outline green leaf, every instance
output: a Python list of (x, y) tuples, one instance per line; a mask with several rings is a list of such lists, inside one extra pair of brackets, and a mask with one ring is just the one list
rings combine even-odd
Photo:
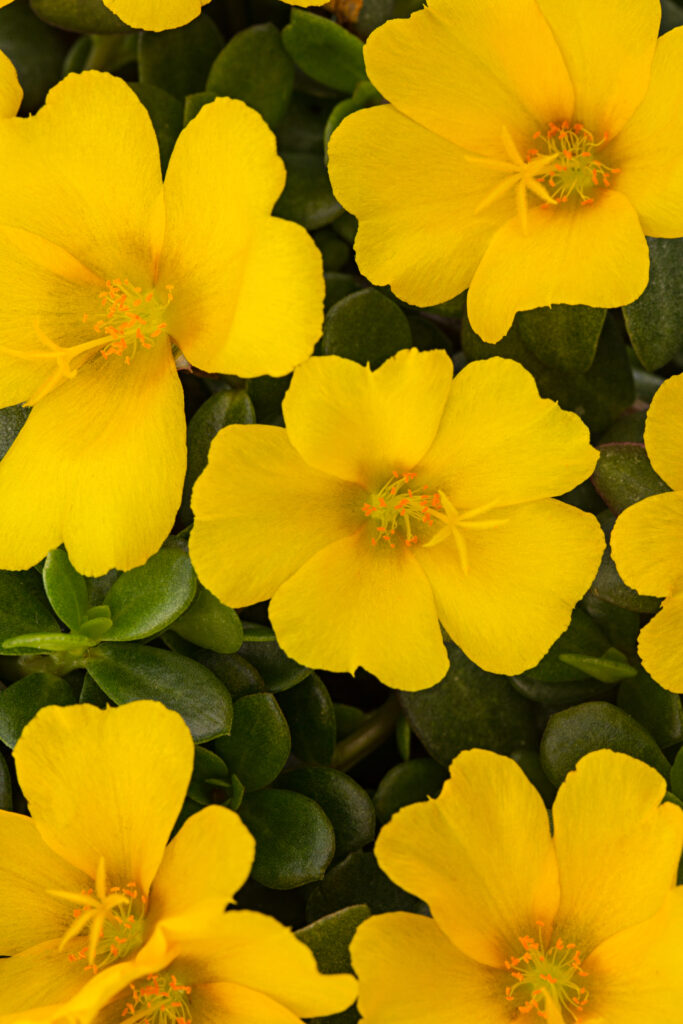
[(324, 274), (326, 287), (325, 304), (325, 308), (326, 314), (337, 303), (348, 295), (354, 292), (361, 290), (361, 285), (356, 277), (350, 274), (329, 271)]
[(228, 691), (209, 670), (193, 661), (175, 653), (148, 646), (105, 643), (90, 651), (87, 658), (87, 668), (94, 680), (116, 705), (138, 700), (150, 699), (159, 701), (180, 714), (189, 728), (196, 743), (201, 743), (229, 733), (232, 722), (232, 701)]
[(38, 18), (26, 3), (14, 3), (0, 11), (0, 48), (13, 63), (24, 94), (20, 112), (25, 114), (34, 111), (42, 104), (49, 89), (59, 81), (62, 75), (62, 66), (71, 42), (65, 35)]
[(649, 284), (641, 296), (633, 303), (623, 308), (624, 319), (632, 345), (643, 367), (650, 371), (660, 368), (672, 359), (683, 347), (683, 238), (647, 238), (650, 254), (650, 273)]
[(610, 648), (600, 657), (578, 654), (563, 654), (559, 656), (561, 661), (579, 670), (589, 676), (605, 684), (612, 684), (637, 675), (638, 671), (635, 667), (629, 664), (625, 656), (620, 652)]
[(618, 705), (639, 722), (654, 738), (660, 747), (667, 748), (683, 741), (683, 712), (680, 695), (666, 690), (657, 684), (642, 668), (634, 677), (626, 680), (620, 686), (618, 696)]
[(319, 15), (293, 9), (290, 24), (282, 30), (282, 42), (296, 65), (312, 79), (334, 90), (351, 94), (359, 82), (366, 78), (362, 42), (338, 24)]
[(359, 924), (370, 916), (370, 910), (366, 903), (348, 907), (325, 916), (299, 929), (295, 933), (297, 938), (308, 946), (314, 954), (321, 973), (344, 973), (352, 970), (349, 949), (350, 943)]
[(629, 443), (612, 443), (600, 446), (600, 458), (592, 478), (593, 484), (605, 503), (616, 515), (629, 506), (651, 495), (662, 493), (670, 489), (651, 467), (644, 445)]
[(308, 678), (279, 696), (279, 703), (288, 723), (292, 740), (292, 753), (303, 761), (329, 765), (332, 759), (336, 743), (336, 719), (333, 705), (328, 691), (317, 675), (311, 674)]
[(323, 268), (325, 272), (335, 272), (346, 266), (351, 257), (351, 247), (329, 226), (321, 229), (314, 234), (314, 240), (323, 257)]
[(1, 750), (0, 752), (0, 810), (5, 811), (12, 811), (13, 804), (11, 778), (9, 768)]
[(304, 795), (290, 791), (268, 789), (246, 795), (239, 810), (240, 816), (256, 840), (256, 854), (252, 872), (253, 879), (263, 885), (275, 889), (288, 889), (304, 885), (322, 878), (334, 854), (334, 832), (330, 821), (317, 803)]
[(616, 606), (598, 598), (590, 592), (583, 598), (582, 606), (589, 612), (591, 618), (598, 623), (608, 639), (611, 645), (631, 657), (635, 654), (640, 627), (640, 617), (636, 612)]
[(306, 904), (306, 919), (313, 921), (352, 905), (366, 903), (374, 914), (397, 911), (417, 912), (420, 908), (420, 900), (397, 887), (380, 869), (372, 852), (355, 851), (329, 870), (324, 879), (312, 891)]
[(422, 757), (393, 766), (382, 779), (376, 791), (374, 801), (379, 823), (384, 825), (398, 809), (406, 805), (425, 800), (429, 797), (437, 797), (448, 775), (444, 768), (431, 759)]
[(210, 445), (217, 433), (223, 428), (233, 423), (248, 424), (256, 422), (254, 407), (246, 391), (242, 389), (220, 391), (203, 403), (191, 419), (188, 428), (188, 462), (179, 520), (186, 526), (192, 521), (190, 502), (192, 489), (198, 477), (207, 465)]
[(29, 410), (23, 406), (18, 405), (0, 409), (0, 458), (1, 460), (10, 448), (26, 421)]
[(443, 681), (430, 689), (409, 693), (401, 693), (401, 702), (413, 729), (430, 755), (439, 763), (447, 766), (456, 754), (472, 747), (481, 747), (502, 753), (533, 744), (536, 739), (534, 706), (514, 690), (508, 678), (486, 672), (469, 661), (461, 651), (449, 644), (450, 669)]
[(230, 794), (229, 771), (223, 760), (216, 753), (202, 746), (196, 746), (193, 771), (188, 790), (187, 796), (202, 806), (206, 806), (214, 802), (214, 792), (216, 787), (209, 780), (226, 783), (226, 789), (221, 788), (222, 795), (226, 796)]
[(232, 37), (213, 62), (205, 87), (220, 96), (227, 96), (242, 100), (261, 114), (271, 128), (277, 127), (289, 106), (294, 86), (294, 64), (284, 48), (279, 31), (272, 23), (250, 26)]
[(581, 679), (583, 674), (559, 656), (566, 654), (576, 654), (592, 656), (601, 656), (609, 645), (607, 638), (598, 625), (583, 609), (577, 607), (573, 611), (569, 626), (565, 632), (554, 642), (550, 649), (537, 666), (523, 674), (525, 679), (543, 683), (563, 683)]
[(236, 652), (241, 647), (243, 640), (242, 624), (236, 612), (225, 605), (205, 588), (199, 584), (195, 599), (185, 613), (173, 622), (173, 631), (192, 643), (219, 653), (230, 654)]
[(77, 633), (46, 632), (48, 633), (36, 633), (22, 634), (2, 641), (2, 650), (12, 654), (19, 654), (38, 651), (67, 653), (77, 657), (94, 644), (96, 641), (85, 635)]
[[(269, 691), (276, 693), (289, 689), (306, 679), (311, 673), (311, 669), (307, 668), (288, 658), (274, 641), (246, 642), (241, 648), (240, 653), (248, 662), (254, 666), (263, 679)], [(247, 640), (247, 633), (245, 629), (245, 640)]]
[(285, 188), (273, 211), (275, 216), (294, 221), (312, 231), (328, 225), (342, 213), (342, 208), (334, 196), (323, 160), (322, 154), (301, 152), (282, 151), (280, 155), (286, 164), (287, 178)]
[(203, 91), (210, 67), (223, 45), (224, 39), (216, 24), (205, 12), (198, 17), (183, 27), (161, 32), (141, 32), (139, 36), (138, 53), (139, 79), (141, 83), (153, 85), (163, 89), (182, 100), (188, 94)]
[(596, 701), (581, 704), (559, 712), (551, 717), (541, 740), (540, 755), (543, 769), (552, 783), (559, 787), (568, 772), (574, 768), (581, 757), (592, 751), (605, 748), (624, 753), (648, 763), (668, 780), (670, 765), (653, 738), (636, 720), (619, 708), (606, 702)]
[(402, 348), (410, 348), (412, 341), (410, 326), (405, 315), (396, 303), (374, 288), (367, 288), (344, 297), (330, 309), (326, 317), (321, 344), (321, 353), (327, 355), (336, 355), (351, 359), (364, 365), (369, 363), (374, 369)]
[(382, 96), (369, 81), (363, 80), (357, 84), (351, 97), (342, 100), (336, 104), (329, 116), (324, 129), (323, 140), (326, 151), (328, 146), (331, 135), (343, 120), (348, 115), (369, 106), (384, 102)]
[[(654, 613), (660, 608), (660, 599), (656, 597), (641, 595), (622, 581), (611, 557), (611, 552), (608, 546), (605, 551), (596, 577), (591, 587), (590, 593), (598, 598), (616, 605), (622, 608), (643, 613)], [(615, 517), (611, 512), (607, 511), (600, 514), (598, 518), (606, 532), (608, 539), (615, 521)]]
[(29, 633), (60, 632), (60, 626), (55, 618), (45, 595), (40, 575), (32, 569), (24, 572), (0, 571), (0, 641), (11, 638), (21, 633)]
[(30, 0), (31, 9), (44, 21), (67, 31), (85, 34), (131, 32), (135, 31), (125, 24), (99, 0)]
[(155, 130), (159, 147), (162, 173), (165, 173), (171, 154), (178, 136), (183, 127), (183, 108), (178, 99), (165, 90), (149, 83), (134, 82), (129, 84), (147, 110)]
[(290, 754), (291, 744), (289, 729), (285, 718), (275, 698), (269, 693), (257, 693), (241, 697), (235, 701), (231, 735), (216, 740), (214, 746), (217, 753), (231, 770), (238, 776), (247, 791), (258, 790), (268, 785), (276, 779), (284, 767)]
[(335, 852), (337, 857), (341, 858), (373, 841), (375, 834), (375, 808), (365, 789), (343, 772), (328, 767), (306, 767), (285, 773), (278, 779), (278, 787), (304, 794), (314, 800), (320, 805), (332, 824), (335, 835)]
[(43, 565), (43, 583), (45, 591), (54, 611), (71, 630), (77, 631), (88, 610), (88, 595), (85, 580), (72, 566), (66, 553), (61, 547), (49, 552)]
[[(244, 658), (238, 654), (223, 655), (186, 644), (191, 650), (191, 656), (212, 671), (228, 689), (234, 699), (251, 694), (265, 691), (265, 683), (256, 669)], [(178, 653), (188, 653), (180, 649)], [(171, 636), (175, 634), (166, 634)]]
[(163, 548), (143, 565), (120, 575), (104, 598), (110, 610), (113, 625), (107, 636), (107, 641), (123, 641), (144, 639), (160, 632), (176, 621), (191, 604), (196, 593), (197, 581), (187, 553), (182, 548), (169, 547)]
[(522, 342), (530, 352), (551, 369), (578, 373), (587, 371), (593, 363), (607, 310), (588, 306), (559, 304), (518, 313), (516, 320)]
[(0, 693), (0, 739), (8, 748), (13, 748), (24, 727), (42, 707), (49, 705), (68, 705), (76, 703), (75, 691), (66, 680), (48, 673), (33, 673), (18, 680)]

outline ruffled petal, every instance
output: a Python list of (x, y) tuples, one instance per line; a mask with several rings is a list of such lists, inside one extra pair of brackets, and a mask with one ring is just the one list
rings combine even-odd
[(368, 529), (361, 529), (357, 534), (335, 542), (322, 549), (277, 590), (270, 603), (269, 616), (279, 644), (290, 657), (307, 666), (352, 674), (360, 665), (388, 686), (406, 690), (420, 690), (436, 684), (448, 671), (448, 662), (430, 584), (414, 556), (399, 540), (394, 550), (387, 545), (372, 546)]
[(94, 879), (100, 860), (104, 858), (108, 885), (123, 885), (134, 881), (146, 893), (159, 866), (171, 830), (184, 799), (193, 764), (194, 748), (190, 733), (180, 716), (156, 702), (140, 701), (105, 711), (89, 705), (42, 708), (25, 728), (14, 750), (18, 779), (38, 831), (51, 850)]
[(507, 957), (519, 948), (519, 936), (528, 934), (538, 919), (552, 921), (559, 899), (557, 872), (547, 813), (541, 797), (514, 761), (488, 751), (472, 750), (460, 754), (450, 765), (450, 776), (438, 798), (403, 807), (381, 831), (374, 849), (380, 866), (395, 883), (426, 901), (437, 924), (462, 953), (483, 964), (500, 968)]
[(102, 278), (126, 277), (143, 288), (152, 283), (153, 256), (157, 226), (154, 217), (162, 187), (158, 146), (154, 129), (144, 106), (124, 81), (110, 74), (90, 71), (69, 75), (51, 90), (39, 112), (30, 118), (0, 120), (0, 223), (34, 233), (61, 247)]
[(619, 573), (626, 583), (643, 594), (663, 597), (669, 595), (683, 580), (683, 492), (666, 492), (648, 497), (626, 508), (617, 519), (610, 538), (611, 551)]
[(452, 379), (452, 363), (444, 351), (419, 352), (412, 349), (399, 351), (374, 372), (352, 361), (333, 356), (313, 358), (296, 370), (282, 406), (289, 440), (309, 465), (343, 479), (356, 482), (370, 491), (380, 488), (395, 471), (402, 472), (412, 469), (424, 455), (436, 435)]
[(572, 117), (574, 94), (561, 53), (534, 0), (508, 0), (504, 5), (492, 0), (461, 0), (457, 4), (444, 0), (431, 0), (430, 4), (407, 19), (393, 19), (371, 34), (364, 51), (367, 72), (372, 82), (391, 103), (410, 118), (467, 149), (505, 160), (501, 137), (505, 128), (525, 151), (534, 132), (552, 119)]
[(611, 138), (619, 132), (645, 95), (649, 83), (651, 66), (661, 19), (661, 8), (658, 0), (576, 0), (569, 6), (562, 0), (538, 0), (538, 5), (550, 26), (564, 58), (576, 95), (574, 116), (599, 138), (605, 133)]
[(126, 24), (134, 28), (157, 32), (176, 28), (187, 24), (200, 15), (201, 8), (211, 0), (103, 0), (104, 4)]
[[(20, 85), (14, 66), (4, 52), (0, 51), (0, 117), (12, 117), (17, 114), (23, 98), (23, 91)], [(4, 6), (13, 0), (5, 0), (0, 3), (0, 7)]]
[(683, 373), (664, 381), (655, 394), (648, 411), (645, 429), (645, 444), (649, 459), (656, 471), (669, 486), (676, 490), (683, 490), (683, 453), (680, 439), (683, 434)]
[(459, 372), (453, 381), (436, 439), (420, 464), (420, 472), (433, 486), (444, 490), (459, 509), (471, 509), (494, 502), (497, 507), (549, 497), (567, 492), (588, 477), (595, 467), (599, 454), (590, 444), (589, 431), (579, 417), (562, 409), (555, 401), (540, 398), (534, 377), (514, 360), (495, 358), (472, 362)]
[(329, 141), (329, 171), (334, 192), (342, 205), (360, 220), (354, 245), (360, 271), (376, 285), (390, 285), (395, 294), (410, 304), (424, 306), (448, 300), (466, 289), (493, 233), (515, 213), (513, 189), (477, 213), (479, 206), (501, 182), (502, 172), (469, 162), (464, 150), (409, 119), (387, 104), (358, 112), (344, 119)]
[(657, 913), (675, 883), (677, 868), (683, 846), (683, 811), (671, 803), (661, 803), (666, 791), (666, 782), (658, 772), (641, 761), (613, 751), (599, 750), (585, 756), (561, 786), (553, 806), (554, 838), (560, 877), (561, 899), (556, 922), (557, 933), (566, 941), (575, 942), (583, 958), (603, 941)]
[(359, 1007), (364, 1024), (453, 1024), (455, 1019), (480, 1024), (510, 1024), (510, 1008), (505, 999), (505, 977), (500, 970), (493, 970), (462, 954), (430, 918), (401, 912), (377, 915), (361, 923), (351, 943), (352, 962), (359, 979)]
[(38, 402), (0, 466), (0, 568), (25, 569), (34, 565), (63, 540), (74, 568), (85, 575), (98, 576), (115, 567), (124, 571), (142, 563), (156, 551), (171, 530), (181, 498), (186, 459), (184, 410), (182, 391), (168, 342), (161, 337), (151, 351), (138, 352), (127, 367), (122, 357), (97, 358)]
[(683, 59), (683, 28), (677, 28), (660, 37), (656, 47), (649, 87), (645, 98), (610, 148), (610, 158), (621, 172), (614, 185), (628, 197), (639, 215), (645, 234), (657, 237), (678, 237), (683, 235), (683, 143), (680, 132), (675, 129), (683, 101), (683, 77), (680, 72)]
[(474, 331), (487, 343), (498, 342), (510, 329), (516, 312), (554, 304), (582, 304), (598, 307), (622, 306), (635, 300), (645, 290), (649, 275), (649, 251), (637, 214), (625, 196), (613, 190), (604, 190), (592, 206), (574, 205), (571, 200), (560, 208), (530, 208), (526, 234), (518, 218), (511, 219), (495, 234), (474, 276), (468, 295), (468, 315)]
[(249, 376), (285, 374), (310, 354), (321, 333), (324, 288), (320, 253), (303, 227), (268, 216), (285, 184), (285, 166), (276, 151), (276, 138), (259, 114), (237, 99), (220, 98), (205, 106), (182, 132), (174, 148), (165, 179), (166, 229), (159, 270), (159, 281), (174, 288), (174, 301), (168, 311), (169, 330), (189, 360), (204, 370)]
[(439, 617), (450, 636), (469, 658), (490, 673), (515, 674), (534, 667), (569, 624), (573, 607), (588, 589), (598, 569), (604, 546), (604, 535), (595, 517), (563, 502), (547, 499), (525, 505), (498, 508), (466, 520), (458, 528), (459, 542), (451, 536), (432, 547), (418, 545), (414, 551), (432, 586)]
[(678, 887), (667, 898), (661, 910), (646, 922), (619, 932), (600, 945), (586, 963), (593, 984), (590, 992), (589, 1007), (601, 1020), (617, 1021), (621, 1024), (641, 1024), (645, 1021), (655, 1021), (659, 1024), (679, 1024), (683, 999), (683, 887)]
[(72, 907), (50, 894), (50, 890), (79, 892), (89, 884), (88, 877), (56, 855), (40, 837), (34, 823), (24, 815), (0, 811), (0, 848), (2, 852), (2, 862), (0, 866), (0, 956), (10, 956), (51, 939), (60, 939), (73, 921)]
[(225, 807), (210, 806), (202, 809), (187, 820), (167, 848), (152, 887), (148, 923), (149, 928), (164, 918), (179, 916), (188, 911), (194, 912), (208, 910), (220, 914), (249, 876), (254, 857), (255, 841), (237, 814)]
[(683, 635), (683, 592), (679, 592), (665, 600), (662, 608), (646, 626), (641, 629), (638, 642), (638, 651), (644, 668), (662, 687), (676, 693), (683, 693), (683, 645), (680, 640)]
[(195, 520), (188, 549), (201, 582), (230, 607), (242, 607), (271, 597), (277, 588), (321, 548), (357, 530), (364, 518), (361, 510), (365, 498), (360, 489), (309, 467), (291, 445), (284, 429), (263, 425), (231, 425), (220, 432), (211, 444), (208, 465), (195, 485), (192, 498)]

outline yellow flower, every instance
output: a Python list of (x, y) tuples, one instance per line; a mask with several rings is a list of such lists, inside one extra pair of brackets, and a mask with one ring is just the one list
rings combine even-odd
[[(19, 83), (14, 66), (7, 56), (0, 49), (0, 117), (12, 117), (17, 114), (23, 98), (23, 92)], [(0, 7), (4, 6), (0, 0)]]
[(103, 711), (86, 705), (43, 708), (25, 729), (14, 751), (18, 777), (32, 817), (0, 811), (0, 956), (2, 1024), (45, 1021), (101, 1022), (163, 1020), (164, 1024), (211, 1024), (221, 1012), (225, 1021), (294, 1024), (300, 1015), (326, 1014), (346, 1008), (355, 996), (355, 984), (349, 975), (319, 976), (312, 953), (278, 922), (256, 912), (223, 910), (250, 874), (255, 841), (234, 811), (210, 805), (188, 819), (167, 847), (168, 837), (181, 807), (192, 771), (194, 748), (189, 731), (176, 713), (150, 700)]
[(69, 75), (51, 93), (35, 118), (0, 121), (0, 407), (22, 402), (33, 407), (27, 422), (0, 466), (0, 568), (27, 569), (64, 541), (73, 565), (84, 575), (99, 575), (114, 567), (125, 570), (144, 562), (168, 536), (180, 501), (186, 460), (183, 396), (174, 361), (185, 359), (203, 370), (246, 376), (285, 374), (310, 354), (321, 330), (323, 287), (320, 253), (303, 227), (269, 215), (286, 179), (273, 136), (259, 115), (241, 102), (223, 97), (204, 107), (180, 135), (162, 183), (156, 137), (145, 108), (122, 80), (106, 74)]
[(364, 1024), (499, 1024), (543, 1020), (549, 1024), (679, 1024), (683, 999), (683, 887), (674, 887), (683, 838), (683, 813), (671, 803), (660, 804), (667, 786), (655, 769), (625, 755), (601, 749), (584, 757), (561, 785), (553, 807), (554, 835), (550, 834), (547, 810), (537, 792), (514, 761), (483, 750), (461, 753), (451, 764), (450, 776), (437, 800), (411, 805), (398, 812), (380, 833), (375, 850), (380, 866), (398, 885), (427, 902), (432, 918), (397, 912), (374, 917), (361, 924), (351, 945), (352, 961), (359, 978), (361, 1019)]
[(627, 584), (645, 594), (664, 598), (663, 607), (640, 632), (638, 649), (644, 668), (662, 687), (683, 694), (683, 449), (680, 442), (683, 432), (683, 374), (664, 381), (656, 393), (646, 417), (645, 446), (652, 466), (673, 491), (648, 497), (624, 510), (618, 518), (611, 535), (612, 553), (619, 573)]
[(364, 51), (368, 77), (390, 103), (348, 116), (331, 138), (329, 171), (336, 196), (360, 221), (356, 247), (360, 271), (376, 284), (389, 284), (399, 297), (420, 307), (447, 300), (469, 287), (468, 314), (474, 330), (488, 343), (497, 342), (509, 329), (517, 311), (558, 303), (616, 306), (634, 301), (648, 284), (649, 260), (645, 236), (677, 237), (683, 234), (683, 137), (675, 128), (683, 99), (683, 29), (677, 28), (657, 40), (661, 11), (659, 0), (484, 0), (433, 0), (407, 20), (391, 20), (371, 34)]
[(211, 1), (209, 0), (150, 0), (102, 0), (103, 4), (126, 24), (134, 28), (157, 32), (175, 28), (188, 24), (200, 15), (201, 8)]
[(280, 644), (290, 657), (309, 666), (351, 673), (361, 664), (388, 685), (414, 691), (433, 685), (446, 674), (448, 663), (439, 622), (472, 660), (494, 672), (517, 672), (534, 666), (568, 624), (572, 607), (588, 587), (598, 566), (604, 540), (595, 518), (550, 496), (566, 492), (591, 473), (597, 458), (584, 423), (552, 401), (541, 399), (531, 375), (517, 363), (499, 358), (469, 364), (452, 380), (452, 364), (445, 352), (401, 351), (375, 371), (339, 357), (314, 357), (296, 370), (282, 407), (286, 428), (230, 425), (214, 439), (207, 467), (193, 491), (194, 523), (189, 552), (201, 581), (222, 600), (235, 608), (271, 598), (270, 619)]

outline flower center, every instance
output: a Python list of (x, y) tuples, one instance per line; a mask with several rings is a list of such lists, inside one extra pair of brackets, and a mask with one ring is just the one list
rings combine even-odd
[(140, 1022), (147, 1024), (191, 1024), (190, 1001), (191, 987), (180, 983), (175, 976), (164, 973), (150, 975), (139, 985), (131, 984), (131, 997), (126, 1003), (122, 1014), (125, 1024), (136, 1024)]
[(143, 292), (142, 288), (132, 285), (127, 279), (106, 281), (106, 289), (98, 294), (103, 310), (96, 318), (84, 312), (82, 324), (90, 324), (96, 336), (82, 343), (64, 346), (57, 343), (44, 332), (36, 318), (33, 324), (39, 347), (16, 349), (0, 344), (0, 353), (25, 361), (42, 363), (53, 372), (23, 404), (32, 407), (65, 380), (74, 378), (80, 368), (98, 352), (105, 360), (114, 355), (122, 356), (126, 365), (130, 365), (131, 359), (140, 348), (150, 349), (155, 339), (167, 328), (163, 316), (173, 297), (173, 286), (167, 286), (167, 299), (164, 304), (158, 300), (154, 291)]
[(583, 968), (580, 954), (574, 943), (566, 943), (558, 937), (552, 945), (545, 947), (542, 937), (543, 923), (538, 921), (539, 931), (538, 941), (526, 935), (519, 939), (522, 949), (519, 954), (511, 956), (504, 964), (516, 983), (506, 987), (506, 1000), (516, 1003), (518, 1014), (530, 1014), (535, 1012), (538, 1017), (552, 1024), (580, 1024), (582, 1013), (588, 1001), (588, 991), (580, 980), (588, 975)]
[(558, 125), (551, 121), (546, 132), (537, 131), (533, 137), (540, 148), (531, 148), (527, 154), (527, 164), (547, 156), (553, 158), (541, 174), (536, 176), (536, 181), (549, 191), (551, 203), (564, 203), (574, 194), (579, 198), (582, 205), (591, 205), (594, 201), (590, 194), (596, 187), (609, 188), (611, 184), (610, 175), (619, 174), (619, 169), (610, 167), (597, 159), (597, 152), (607, 141), (606, 135), (596, 142), (592, 133), (581, 124), (576, 122), (572, 127), (567, 120)]
[(419, 542), (414, 530), (417, 522), (433, 526), (435, 512), (441, 509), (441, 499), (438, 492), (430, 493), (425, 488), (419, 489), (409, 486), (417, 475), (413, 472), (399, 473), (394, 471), (391, 478), (375, 493), (370, 495), (370, 500), (363, 505), (363, 513), (377, 523), (370, 542), (375, 545), (382, 540), (394, 549), (397, 526), (403, 529), (405, 546), (410, 546)]
[(87, 932), (87, 941), (82, 948), (68, 954), (70, 962), (85, 961), (84, 968), (95, 973), (119, 959), (124, 959), (141, 947), (143, 941), (144, 919), (148, 897), (139, 892), (134, 882), (123, 886), (107, 886), (104, 860), (100, 859), (94, 886), (77, 893), (54, 891), (50, 894), (74, 904), (73, 915), (74, 920), (65, 933), (59, 945), (60, 951), (74, 938)]

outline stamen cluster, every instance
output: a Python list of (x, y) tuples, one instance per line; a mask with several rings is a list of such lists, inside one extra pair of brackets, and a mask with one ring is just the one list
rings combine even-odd
[(610, 175), (619, 173), (619, 169), (610, 167), (596, 159), (595, 152), (609, 140), (606, 134), (597, 143), (592, 133), (582, 124), (577, 122), (572, 125), (566, 119), (559, 125), (551, 121), (546, 132), (536, 131), (532, 139), (545, 144), (546, 153), (542, 153), (538, 148), (531, 148), (527, 154), (527, 162), (535, 161), (548, 155), (558, 158), (535, 180), (549, 190), (552, 201), (556, 203), (565, 203), (573, 193), (579, 197), (582, 205), (591, 205), (595, 200), (587, 193), (595, 187), (609, 188), (611, 184)]
[(414, 479), (416, 474), (412, 472), (399, 473), (393, 470), (392, 476), (376, 494), (371, 495), (371, 501), (363, 504), (363, 511), (365, 515), (379, 521), (376, 530), (377, 535), (372, 535), (371, 542), (374, 546), (381, 541), (385, 541), (393, 549), (396, 545), (393, 540), (397, 526), (401, 525), (405, 533), (404, 545), (410, 546), (418, 543), (418, 538), (413, 531), (413, 527), (417, 521), (431, 526), (434, 522), (434, 512), (441, 509), (441, 499), (438, 492), (430, 492), (425, 488), (415, 490), (408, 486)]
[(179, 983), (175, 975), (156, 974), (148, 976), (141, 985), (130, 984), (131, 997), (124, 1007), (122, 1017), (127, 1024), (192, 1024), (190, 1010), (189, 997), (192, 990), (190, 986)]
[[(549, 1004), (553, 1005), (560, 1016), (567, 1024), (581, 1024), (581, 1014), (588, 1001), (588, 990), (576, 980), (587, 976), (587, 971), (583, 970), (581, 956), (574, 943), (566, 943), (558, 937), (552, 945), (545, 947), (542, 936), (544, 924), (538, 921), (539, 935), (538, 941), (527, 935), (518, 939), (524, 951), (518, 956), (512, 956), (504, 962), (506, 968), (517, 983), (506, 987), (506, 1000), (519, 1003), (516, 1008), (520, 1014), (530, 1014), (535, 1011), (536, 1015), (543, 1020), (549, 1020)], [(557, 1012), (551, 1019), (557, 1020)]]
[[(167, 286), (168, 299), (164, 307), (158, 307), (153, 290), (142, 295), (142, 288), (131, 284), (129, 280), (117, 278), (106, 282), (106, 290), (101, 291), (99, 296), (105, 312), (103, 317), (94, 323), (94, 330), (99, 334), (107, 335), (110, 340), (101, 350), (102, 356), (106, 359), (113, 355), (123, 355), (128, 366), (138, 346), (150, 350), (153, 341), (165, 330), (167, 324), (156, 319), (161, 309), (166, 308), (173, 298), (173, 286)], [(82, 321), (87, 322), (89, 316), (85, 313)]]

